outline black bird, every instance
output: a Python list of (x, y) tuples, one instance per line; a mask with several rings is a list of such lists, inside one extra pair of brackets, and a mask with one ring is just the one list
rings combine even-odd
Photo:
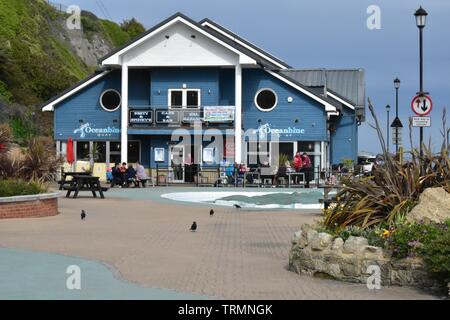
[(197, 229), (197, 223), (194, 221), (190, 229), (190, 231), (195, 232)]
[(240, 205), (236, 204), (234, 204), (234, 207), (237, 209), (241, 209), (242, 207)]
[(86, 214), (84, 210), (82, 210), (81, 215), (81, 220), (85, 220), (86, 216)]
[(209, 215), (210, 213), (211, 218), (213, 216), (215, 212), (213, 211), (215, 210), (211, 209)]

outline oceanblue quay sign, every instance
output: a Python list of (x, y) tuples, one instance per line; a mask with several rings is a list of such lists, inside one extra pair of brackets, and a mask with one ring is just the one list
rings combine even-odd
[(180, 125), (181, 123), (188, 124), (196, 122), (223, 123), (232, 123), (235, 119), (235, 106), (206, 106), (201, 109), (197, 108), (175, 110), (177, 109), (164, 109), (156, 107), (155, 108), (137, 109), (131, 109), (129, 113), (129, 126), (150, 126), (154, 124), (159, 125)]

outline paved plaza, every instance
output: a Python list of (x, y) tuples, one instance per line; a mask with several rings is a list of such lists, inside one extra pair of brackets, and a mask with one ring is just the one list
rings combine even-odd
[[(363, 285), (320, 279), (294, 273), (287, 269), (291, 235), (304, 223), (311, 223), (320, 216), (314, 213), (291, 210), (265, 211), (240, 211), (226, 207), (215, 207), (216, 214), (210, 218), (208, 207), (158, 199), (167, 189), (161, 188), (142, 190), (112, 190), (104, 200), (87, 197), (76, 199), (60, 198), (60, 215), (48, 218), (0, 221), (0, 247), (57, 253), (102, 262), (111, 267), (122, 280), (146, 287), (168, 289), (183, 293), (222, 299), (427, 299), (436, 297), (413, 288), (391, 287), (378, 290), (369, 290)], [(194, 220), (198, 223), (198, 231), (194, 233), (187, 231)], [(83, 208), (88, 214), (86, 221), (80, 221), (80, 213)]]

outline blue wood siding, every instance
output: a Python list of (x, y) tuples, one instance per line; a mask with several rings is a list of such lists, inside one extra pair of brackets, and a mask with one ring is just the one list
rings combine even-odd
[(357, 159), (357, 150), (358, 142), (357, 137), (358, 131), (358, 127), (356, 123), (355, 113), (351, 110), (344, 106), (343, 112), (343, 116), (337, 121), (336, 125), (336, 129), (335, 133), (331, 137), (331, 163), (334, 164), (342, 163), (343, 160), (350, 159), (356, 161)]
[[(99, 141), (114, 140), (120, 139), (120, 132), (116, 132), (120, 129), (120, 108), (113, 112), (107, 112), (101, 107), (99, 99), (102, 92), (108, 89), (114, 89), (121, 92), (121, 75), (120, 71), (114, 71), (68, 98), (55, 107), (54, 116), (54, 138), (57, 140), (67, 140), (70, 136), (75, 140), (95, 140)], [(74, 133), (75, 130), (87, 124), (94, 130), (112, 128), (116, 133), (87, 133), (83, 139), (80, 132)]]
[(129, 107), (138, 106), (148, 106), (150, 103), (150, 69), (129, 69)]
[(211, 106), (218, 105), (219, 101), (219, 68), (156, 68), (151, 70), (151, 104), (155, 106), (168, 106), (168, 89), (182, 89), (184, 84), (186, 84), (187, 89), (201, 89), (201, 104), (204, 106)]
[[(325, 109), (322, 105), (296, 90), (262, 70), (258, 69), (243, 69), (243, 120), (244, 130), (253, 129), (257, 129), (262, 125), (268, 124), (271, 129), (276, 129), (287, 130), (291, 128), (290, 133), (280, 135), (280, 141), (322, 141), (327, 140), (327, 127), (326, 123), (327, 119)], [(256, 93), (262, 88), (270, 88), (277, 94), (278, 100), (277, 105), (271, 112), (263, 112), (257, 108), (254, 101)], [(292, 103), (288, 103), (288, 96), (293, 98)]]
[(234, 68), (228, 69), (221, 69), (219, 75), (219, 90), (220, 94), (219, 99), (219, 105), (224, 105), (224, 106), (228, 105), (232, 106), (235, 105), (235, 72)]

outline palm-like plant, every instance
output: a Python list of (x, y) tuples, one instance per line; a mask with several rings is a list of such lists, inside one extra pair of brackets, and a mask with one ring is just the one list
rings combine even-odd
[(351, 225), (365, 228), (384, 223), (391, 224), (409, 212), (417, 202), (420, 195), (426, 187), (442, 186), (450, 193), (450, 164), (447, 145), (444, 143), (439, 154), (433, 154), (430, 147), (423, 146), (424, 152), (423, 158), (414, 147), (410, 152), (411, 160), (404, 163), (397, 158), (389, 155), (374, 109), (369, 98), (369, 109), (375, 122), (375, 126), (383, 151), (384, 165), (374, 167), (373, 177), (356, 177), (344, 178), (342, 190), (338, 194), (339, 205), (328, 211), (324, 219), (324, 224), (333, 229), (341, 229)]

